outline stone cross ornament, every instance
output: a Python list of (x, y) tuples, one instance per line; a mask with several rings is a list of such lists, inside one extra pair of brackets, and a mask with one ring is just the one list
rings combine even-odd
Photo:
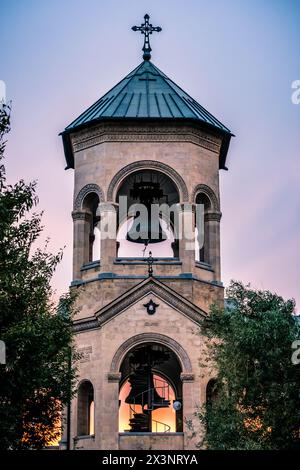
[(156, 310), (159, 305), (160, 304), (156, 304), (151, 298), (150, 301), (148, 303), (144, 304), (144, 306), (147, 310), (147, 312), (150, 316), (151, 315), (155, 314)]

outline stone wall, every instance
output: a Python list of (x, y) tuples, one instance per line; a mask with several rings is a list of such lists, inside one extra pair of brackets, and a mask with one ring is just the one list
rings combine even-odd
[[(79, 290), (80, 294), (77, 301), (78, 309), (75, 319), (77, 320), (89, 317), (94, 317), (95, 313), (115, 299), (142, 281), (144, 279), (128, 279), (105, 279), (87, 283), (74, 289)], [(204, 311), (209, 314), (211, 304), (215, 303), (222, 306), (224, 299), (224, 290), (222, 286), (215, 285), (208, 282), (203, 282), (187, 278), (183, 279), (178, 278), (174, 279), (160, 279), (160, 281), (167, 285)]]
[(93, 188), (98, 194), (101, 202), (116, 203), (116, 195), (122, 180), (131, 172), (147, 168), (156, 170), (166, 174), (171, 178), (177, 187), (181, 203), (187, 202), (194, 203), (198, 188), (207, 188), (213, 204), (212, 213), (209, 217), (209, 223), (211, 227), (211, 244), (210, 257), (212, 261), (212, 270), (195, 263), (190, 252), (184, 252), (184, 241), (180, 245), (180, 263), (171, 265), (161, 263), (155, 267), (158, 275), (192, 272), (207, 281), (220, 281), (219, 224), (221, 216), (219, 202), (219, 160), (220, 138), (191, 126), (163, 126), (160, 122), (160, 127), (139, 125), (129, 127), (121, 123), (116, 126), (102, 125), (75, 134), (72, 138), (75, 156), (74, 213), (74, 279), (87, 279), (92, 277), (95, 272), (112, 272), (117, 274), (142, 275), (145, 267), (137, 264), (116, 262), (116, 242), (102, 241), (101, 260), (100, 266), (93, 270), (81, 270), (83, 263), (88, 261), (86, 244), (82, 241), (89, 223), (85, 214), (81, 210), (81, 201), (86, 193), (85, 188)]
[[(204, 404), (205, 398), (205, 389), (210, 376), (211, 372), (200, 364), (205, 355), (205, 346), (199, 325), (171, 307), (159, 298), (150, 294), (112, 319), (99, 329), (84, 332), (76, 334), (76, 343), (79, 351), (86, 350), (90, 352), (79, 365), (79, 380), (90, 380), (94, 386), (95, 396), (95, 439), (85, 441), (82, 445), (100, 449), (119, 449), (118, 411), (119, 377), (118, 372), (120, 364), (115, 364), (116, 369), (112, 371), (112, 362), (115, 355), (125, 342), (139, 335), (151, 334), (158, 338), (158, 341), (167, 341), (181, 363), (182, 367), (183, 393), (183, 407), (184, 419), (193, 420), (199, 436), (204, 432), (193, 415), (198, 405)], [(150, 317), (142, 305), (151, 298), (160, 305), (154, 316)], [(77, 436), (76, 428), (77, 402), (76, 397), (72, 403), (72, 437)], [(197, 441), (190, 439), (190, 432), (184, 427), (184, 448), (194, 448)], [(188, 367), (185, 359), (181, 357), (181, 349), (184, 351), (190, 363)], [(122, 446), (129, 440), (124, 439)]]
[[(90, 380), (94, 388), (95, 412), (95, 436), (77, 439), (77, 398), (73, 398), (71, 413), (71, 436), (77, 448), (88, 449), (194, 449), (205, 431), (194, 417), (195, 408), (205, 402), (206, 384), (213, 374), (212, 370), (205, 368), (201, 362), (207, 352), (201, 329), (201, 320), (191, 318), (175, 304), (149, 292), (100, 326), (76, 333), (76, 346), (83, 354), (78, 371), (78, 380)], [(223, 290), (220, 280), (220, 251), (219, 228), (221, 215), (219, 201), (219, 157), (221, 141), (219, 137), (195, 125), (147, 124), (130, 125), (121, 122), (101, 124), (79, 132), (71, 137), (75, 158), (74, 209), (74, 278), (73, 289), (78, 290), (79, 296), (77, 302), (79, 309), (76, 320), (91, 319), (91, 324), (101, 309), (141, 282), (147, 275), (147, 265), (143, 263), (116, 259), (116, 244), (114, 240), (102, 241), (100, 262), (88, 264), (88, 249), (86, 241), (89, 237), (91, 215), (81, 206), (85, 196), (91, 190), (97, 193), (101, 202), (116, 203), (116, 195), (123, 178), (132, 172), (142, 169), (155, 169), (168, 175), (177, 186), (181, 203), (187, 202), (194, 203), (199, 188), (207, 190), (212, 203), (211, 212), (205, 217), (210, 229), (210, 252), (211, 266), (195, 262), (193, 253), (184, 250), (184, 242), (179, 243), (179, 258), (170, 262), (161, 260), (153, 266), (154, 274), (160, 281), (207, 314), (212, 303), (223, 304)], [(149, 341), (161, 343), (173, 350), (182, 366), (183, 413), (185, 420), (192, 420), (197, 436), (193, 439), (185, 421), (183, 433), (137, 435), (119, 434), (118, 417), (120, 367), (123, 356), (128, 352), (129, 344), (133, 347), (143, 341)], [(150, 298), (159, 304), (157, 312), (150, 318), (144, 306)]]
[(164, 449), (173, 450), (184, 450), (184, 437), (183, 433), (159, 433), (151, 434), (143, 433), (136, 435), (133, 433), (119, 433), (119, 450), (166, 450)]

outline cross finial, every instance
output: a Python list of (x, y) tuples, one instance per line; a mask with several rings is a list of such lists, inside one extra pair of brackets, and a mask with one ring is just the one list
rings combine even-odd
[(143, 51), (143, 59), (146, 60), (150, 60), (151, 58), (151, 49), (152, 51), (150, 44), (149, 35), (153, 33), (153, 31), (158, 32), (162, 31), (162, 27), (155, 27), (150, 23), (149, 22), (150, 17), (147, 13), (144, 17), (145, 22), (139, 26), (133, 26), (132, 29), (134, 31), (140, 31), (142, 35), (143, 33), (144, 35), (144, 45), (142, 49)]

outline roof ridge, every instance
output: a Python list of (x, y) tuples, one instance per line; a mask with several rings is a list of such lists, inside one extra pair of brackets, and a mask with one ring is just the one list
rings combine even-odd
[[(204, 114), (208, 115), (209, 119), (213, 120), (220, 126), (229, 132), (231, 131), (220, 121), (196, 100), (184, 90), (170, 78), (166, 75), (156, 66), (152, 63), (151, 62), (152, 67), (153, 67), (160, 73), (162, 77), (173, 90), (178, 96), (178, 94), (176, 91), (175, 87), (182, 91), (182, 93), (192, 100), (192, 102), (199, 106)], [(198, 119), (199, 117), (195, 112), (193, 109), (191, 110), (194, 114)], [(182, 101), (183, 97), (179, 96)], [(189, 106), (188, 102), (186, 104)], [(206, 122), (210, 122), (208, 121), (206, 120)]]
[[(116, 315), (121, 313), (131, 305), (137, 302), (151, 291), (151, 285), (157, 288), (158, 292), (153, 293), (167, 303), (173, 301), (173, 297), (177, 299), (181, 304), (180, 307), (177, 303), (177, 309), (188, 316), (194, 321), (199, 322), (204, 318), (208, 318), (208, 314), (200, 307), (188, 299), (165, 283), (153, 276), (154, 277), (148, 277), (144, 279), (124, 292), (118, 297), (114, 299), (107, 304), (97, 309), (94, 313), (93, 317), (98, 319), (98, 322), (105, 323), (110, 320)], [(147, 288), (147, 285), (150, 285), (150, 290), (147, 292), (143, 292), (143, 289)], [(169, 294), (169, 298), (164, 298), (163, 293)], [(183, 306), (185, 306), (184, 311), (183, 310)], [(119, 309), (118, 306), (122, 306)], [(125, 309), (124, 306), (124, 301), (125, 303)]]
[[(65, 128), (67, 129), (72, 128), (77, 121), (87, 113), (102, 100), (110, 93), (116, 88), (124, 81), (128, 78), (128, 82), (124, 84), (124, 85), (118, 94), (122, 92), (122, 91), (130, 82), (135, 75), (134, 72), (140, 68), (142, 67), (143, 63), (136, 67), (136, 68), (117, 83), (114, 87), (109, 90), (99, 99), (95, 102), (88, 108), (82, 113), (72, 122)], [(113, 99), (108, 101), (110, 104), (115, 100)], [(113, 94), (114, 98), (116, 98), (115, 94), (114, 96)], [(131, 77), (129, 75), (133, 74)]]

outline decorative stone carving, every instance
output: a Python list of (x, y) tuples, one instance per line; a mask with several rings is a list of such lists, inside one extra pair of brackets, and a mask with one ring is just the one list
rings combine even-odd
[(206, 314), (197, 307), (190, 303), (174, 292), (168, 289), (165, 285), (161, 285), (156, 281), (148, 281), (136, 290), (130, 293), (126, 297), (121, 297), (115, 301), (112, 305), (105, 307), (95, 314), (100, 325), (105, 323), (131, 305), (148, 294), (152, 294), (156, 295), (166, 302), (186, 315), (198, 324), (200, 324)]
[(104, 307), (95, 314), (96, 318), (92, 319), (82, 320), (74, 323), (74, 331), (85, 331), (91, 329), (99, 328), (104, 324), (134, 303), (148, 294), (153, 294), (160, 298), (176, 309), (184, 314), (198, 325), (202, 324), (203, 318), (207, 318), (207, 314), (198, 307), (197, 307), (166, 286), (162, 284), (153, 278), (148, 278), (144, 284), (135, 289), (130, 290), (126, 295), (120, 297), (110, 304)]
[(109, 124), (105, 123), (96, 126), (91, 129), (79, 132), (72, 136), (72, 141), (74, 153), (105, 142), (137, 142), (141, 141), (146, 142), (189, 142), (207, 149), (219, 154), (221, 145), (221, 138), (213, 135), (209, 135), (205, 132), (193, 125), (187, 126), (177, 126), (157, 124), (141, 126), (119, 125)]
[(188, 373), (181, 373), (180, 377), (183, 383), (184, 382), (190, 382), (194, 381), (194, 374)]
[(176, 185), (179, 191), (180, 195), (181, 201), (188, 201), (189, 196), (187, 187), (182, 177), (172, 168), (164, 163), (152, 160), (142, 160), (130, 164), (122, 168), (113, 178), (108, 188), (107, 195), (107, 201), (115, 201), (116, 197), (116, 194), (121, 182), (130, 174), (135, 171), (146, 169), (153, 169), (164, 173), (169, 176)]
[(79, 349), (77, 350), (81, 357), (80, 358), (80, 362), (82, 363), (89, 362), (91, 358), (90, 355), (91, 357), (92, 350), (92, 346), (88, 346), (88, 347), (77, 348)]
[(142, 305), (146, 308), (148, 314), (150, 315), (154, 315), (156, 312), (156, 310), (159, 305), (160, 304), (156, 304), (152, 299), (145, 304)]
[(192, 375), (192, 368), (190, 360), (186, 352), (178, 342), (168, 336), (157, 333), (143, 333), (134, 336), (130, 338), (122, 344), (116, 352), (112, 360), (110, 370), (110, 374), (115, 373), (119, 370), (123, 359), (127, 352), (134, 347), (139, 344), (152, 342), (161, 344), (167, 347), (173, 351), (178, 358), (181, 364), (184, 374), (188, 375)]
[(82, 204), (86, 196), (90, 193), (95, 193), (99, 196), (99, 201), (102, 202), (105, 200), (104, 192), (102, 190), (97, 184), (92, 183), (86, 185), (80, 190), (75, 199), (74, 204), (74, 211), (77, 211), (82, 209)]
[(193, 203), (194, 202), (195, 202), (197, 195), (202, 193), (206, 195), (209, 199), (211, 203), (212, 209), (213, 210), (217, 212), (220, 212), (220, 207), (219, 200), (214, 191), (208, 186), (204, 184), (198, 184), (193, 190), (191, 199)]
[(222, 213), (220, 212), (209, 212), (204, 215), (205, 222), (206, 221), (215, 221), (220, 222), (222, 215)]
[(77, 220), (82, 220), (90, 222), (92, 218), (92, 215), (90, 213), (82, 211), (73, 211), (72, 213), (72, 217), (74, 221)]
[(77, 332), (89, 330), (97, 328), (99, 328), (99, 323), (96, 318), (92, 320), (86, 321), (87, 320), (83, 321), (74, 322), (73, 326), (73, 330), (75, 333)]
[(109, 372), (107, 375), (108, 382), (119, 382), (121, 379), (121, 375), (123, 375), (119, 372)]

